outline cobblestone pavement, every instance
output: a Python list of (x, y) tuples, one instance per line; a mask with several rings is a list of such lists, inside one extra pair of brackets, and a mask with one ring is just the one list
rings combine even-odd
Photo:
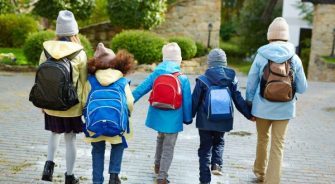
[[(40, 180), (44, 163), (46, 159), (47, 143), (49, 132), (45, 131), (42, 113), (28, 101), (28, 93), (33, 83), (34, 73), (12, 73), (0, 72), (0, 184), (25, 183), (47, 183)], [(335, 127), (335, 83), (309, 82), (310, 86), (306, 94), (300, 96), (297, 105), (297, 118), (289, 122), (289, 128), (285, 148), (282, 178), (282, 183), (335, 183), (335, 141), (334, 137)], [(224, 161), (223, 176), (213, 177), (212, 184), (224, 184), (252, 183), (254, 178), (251, 172), (255, 156), (256, 134), (254, 123), (246, 120), (236, 110), (234, 130), (226, 136), (226, 142), (224, 154)], [(136, 104), (133, 118), (135, 135), (128, 148), (125, 152), (121, 175), (124, 183), (131, 184), (154, 184), (153, 166), (156, 132), (144, 126), (148, 102), (146, 96)], [(197, 152), (199, 141), (197, 130), (194, 124), (187, 126), (178, 138), (173, 162), (169, 173), (171, 184), (198, 184), (198, 161)], [(91, 146), (83, 142), (83, 133), (77, 136), (77, 161), (74, 173), (81, 178), (81, 183), (91, 183)], [(54, 183), (63, 183), (65, 168), (64, 151), (64, 140), (62, 138), (55, 161), (57, 165), (55, 168)], [(135, 73), (129, 77), (132, 81), (132, 88), (144, 79), (147, 74), (141, 73)], [(240, 76), (241, 87), (244, 93), (246, 82), (246, 76)], [(105, 179), (107, 176), (108, 160), (105, 160)], [(195, 76), (189, 76), (193, 87)], [(106, 159), (108, 159), (109, 151), (107, 151)]]

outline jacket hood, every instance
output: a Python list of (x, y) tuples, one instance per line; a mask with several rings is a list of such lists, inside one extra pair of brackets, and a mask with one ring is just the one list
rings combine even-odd
[(103, 70), (97, 70), (95, 74), (96, 78), (101, 85), (103, 86), (107, 86), (117, 81), (118, 80), (123, 77), (123, 75), (120, 71), (112, 69), (105, 69)]
[(232, 70), (228, 68), (224, 67), (217, 67), (213, 68), (210, 68), (206, 70), (205, 75), (209, 80), (211, 82), (216, 85), (224, 85), (233, 81), (234, 80), (235, 72)]
[(68, 56), (83, 49), (83, 48), (84, 47), (79, 44), (73, 42), (63, 41), (46, 41), (43, 43), (43, 47), (53, 58), (58, 59)]
[(278, 42), (273, 42), (263, 46), (262, 47), (258, 49), (258, 53), (262, 55), (265, 58), (277, 63), (281, 63), (286, 61), (290, 58), (295, 55), (295, 49), (294, 45), (288, 42), (276, 41)]
[(181, 68), (180, 70), (180, 65), (175, 62), (171, 61), (164, 61), (158, 65), (155, 70), (156, 72), (163, 73), (171, 73), (180, 72)]

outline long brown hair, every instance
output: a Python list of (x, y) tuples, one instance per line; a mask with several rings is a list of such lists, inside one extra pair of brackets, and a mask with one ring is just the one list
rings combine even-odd
[(118, 70), (124, 75), (126, 75), (132, 71), (133, 71), (135, 64), (133, 55), (128, 52), (125, 50), (119, 50), (114, 58), (110, 60), (106, 61), (101, 60), (102, 57), (106, 56), (107, 52), (105, 55), (100, 56), (97, 58), (94, 57), (89, 60), (88, 65), (88, 71), (89, 73), (94, 75), (97, 70), (102, 69), (106, 69), (111, 68), (117, 70)]

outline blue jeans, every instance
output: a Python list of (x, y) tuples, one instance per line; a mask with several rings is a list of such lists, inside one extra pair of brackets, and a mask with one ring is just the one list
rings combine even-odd
[(200, 182), (207, 183), (211, 182), (211, 174), (210, 165), (212, 165), (217, 164), (221, 166), (223, 163), (222, 157), (224, 148), (224, 132), (201, 130), (199, 129), (200, 142), (200, 146), (198, 150), (199, 161), (200, 179), (199, 177)]
[[(93, 179), (93, 183), (96, 184), (102, 184), (104, 180), (103, 174), (104, 166), (105, 145), (105, 141), (102, 141), (98, 142), (93, 142), (91, 143), (92, 147), (92, 163), (93, 173), (92, 171)], [(124, 147), (122, 144), (112, 144), (111, 147), (110, 159), (109, 168), (109, 174), (114, 173), (119, 174), (121, 169), (121, 164), (123, 155)]]

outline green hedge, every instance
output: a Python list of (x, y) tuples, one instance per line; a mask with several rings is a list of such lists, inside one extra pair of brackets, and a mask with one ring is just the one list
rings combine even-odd
[(191, 59), (192, 58), (196, 55), (197, 49), (196, 43), (190, 38), (186, 37), (178, 36), (180, 37), (173, 37), (169, 39), (169, 42), (176, 42), (179, 46), (181, 48), (182, 56), (183, 60)]
[(22, 47), (25, 41), (29, 34), (30, 33), (37, 32), (38, 30), (38, 25), (36, 21), (31, 17), (26, 15), (6, 14), (2, 15), (0, 15), (0, 47)]
[(195, 56), (197, 57), (206, 56), (204, 55), (208, 54), (208, 50), (206, 46), (203, 44), (199, 42), (196, 42), (196, 45), (197, 49), (196, 54)]
[[(26, 41), (26, 42), (23, 47), (23, 50), (29, 64), (36, 65), (39, 63), (40, 54), (41, 54), (43, 46), (42, 46), (44, 41), (51, 40), (55, 38), (55, 32), (53, 31), (41, 31), (43, 32), (34, 33), (30, 35), (29, 36)], [(92, 47), (90, 43), (86, 37), (82, 35), (78, 34), (81, 42), (88, 57), (91, 57), (93, 53)]]
[(233, 42), (227, 42), (225, 41), (220, 43), (220, 48), (225, 51), (225, 52), (227, 55), (227, 57), (239, 57), (244, 58), (246, 55), (246, 53), (241, 49), (239, 45)]
[(29, 36), (27, 39), (25, 45), (24, 43), (23, 50), (24, 54), (27, 59), (28, 63), (34, 65), (38, 65), (39, 61), (40, 55), (42, 51), (43, 46), (42, 45), (44, 41), (50, 40), (54, 38), (55, 36), (55, 32), (51, 31), (41, 31), (43, 32), (34, 33), (30, 35)]
[(124, 31), (118, 34), (114, 37), (110, 43), (110, 46), (115, 52), (120, 49), (125, 49), (129, 52), (133, 54), (135, 58), (138, 62), (138, 64), (150, 64), (156, 62), (158, 62), (162, 60), (162, 48), (163, 46), (166, 42), (163, 38), (153, 33), (147, 31), (137, 30), (130, 30), (128, 31)]

